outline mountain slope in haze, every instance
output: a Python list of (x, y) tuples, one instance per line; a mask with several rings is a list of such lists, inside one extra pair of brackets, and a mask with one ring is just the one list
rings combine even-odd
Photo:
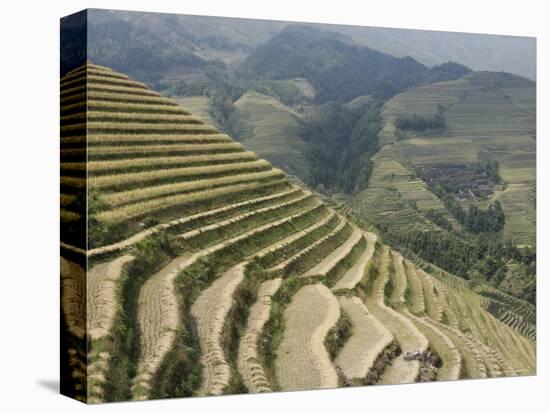
[[(116, 67), (122, 66), (117, 54), (125, 58), (124, 68), (143, 81), (157, 81), (169, 74), (181, 74), (192, 73), (200, 63), (220, 61), (227, 65), (237, 64), (245, 59), (255, 47), (268, 41), (287, 26), (297, 24), (293, 22), (154, 13), (88, 9), (89, 47), (88, 58)], [(398, 29), (328, 24), (301, 23), (305, 25), (343, 34), (359, 44), (399, 57), (410, 56), (427, 66), (437, 65), (448, 61), (456, 61), (478, 70), (508, 71), (535, 79), (536, 42), (534, 38), (508, 36)], [(154, 76), (147, 72), (153, 64), (157, 66)], [(135, 56), (128, 51), (136, 51)]]
[(88, 9), (88, 57), (99, 63), (105, 64), (127, 72), (143, 81), (153, 84), (167, 77), (181, 77), (211, 70), (224, 70), (225, 66), (242, 61), (254, 46), (269, 39), (287, 23), (275, 22), (266, 25), (264, 21), (258, 20), (141, 12)]
[(536, 76), (536, 38), (529, 37), (437, 31), (374, 27), (369, 27), (334, 25), (330, 29), (346, 34), (359, 44), (377, 49), (396, 56), (410, 56), (428, 66), (435, 65), (451, 60), (459, 62), (470, 67), (475, 70), (502, 71), (514, 73), (534, 80)]
[[(533, 199), (536, 175), (535, 114), (534, 110), (536, 89), (534, 82), (511, 74), (484, 72), (477, 72), (456, 81), (442, 82), (420, 87), (396, 96), (386, 103), (383, 113), (385, 124), (379, 138), (381, 150), (375, 157), (379, 162), (396, 161), (411, 168), (430, 167), (437, 165), (462, 165), (475, 164), (481, 159), (490, 159), (499, 163), (500, 174), (504, 185), (503, 190), (494, 192), (494, 199), (501, 202), (506, 218), (503, 235), (519, 244), (535, 245), (535, 213)], [(410, 134), (395, 129), (395, 120), (399, 115), (414, 113), (424, 117), (437, 113), (438, 107), (445, 107), (444, 115), (447, 126), (444, 130)]]
[(240, 70), (243, 76), (250, 79), (288, 79), (300, 77), (308, 79), (317, 92), (318, 101), (325, 102), (329, 100), (348, 101), (360, 95), (365, 95), (375, 92), (383, 94), (405, 89), (421, 81), (428, 68), (411, 58), (398, 58), (364, 47), (358, 46), (349, 38), (340, 34), (311, 27), (292, 25), (285, 28), (277, 35), (254, 50), (241, 65)]
[(194, 52), (196, 48), (193, 35), (183, 25), (176, 23), (178, 18), (154, 13), (145, 13), (123, 12), (91, 9), (88, 13), (88, 56), (101, 64), (109, 64), (121, 70), (128, 72), (145, 81), (155, 81), (167, 74), (173, 68), (179, 68), (188, 72), (195, 72), (200, 68), (206, 65), (206, 60)]

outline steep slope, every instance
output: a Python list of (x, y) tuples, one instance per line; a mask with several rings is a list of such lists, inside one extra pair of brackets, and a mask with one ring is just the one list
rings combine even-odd
[[(333, 387), (346, 384), (385, 383), (457, 379), (458, 366), (463, 359), (467, 378), (531, 373), (535, 370), (535, 345), (517, 329), (510, 328), (493, 316), (487, 300), (507, 300), (500, 296), (480, 296), (448, 274), (431, 275), (379, 242), (377, 236), (332, 210), (309, 191), (289, 183), (285, 174), (164, 97), (109, 69), (88, 63), (62, 79), (62, 188), (65, 199), (88, 190), (90, 248), (87, 252), (65, 239), (64, 253), (87, 258), (92, 282), (89, 316), (92, 335), (86, 356), (83, 344), (85, 333), (83, 267), (70, 260), (63, 260), (63, 316), (75, 345), (65, 351), (75, 367), (75, 389), (91, 402), (260, 391)], [(515, 301), (509, 310), (529, 318), (529, 310)], [(88, 355), (90, 364), (87, 383), (81, 366)], [(421, 351), (423, 359), (408, 361), (408, 352)], [(429, 363), (435, 353), (444, 364)]]

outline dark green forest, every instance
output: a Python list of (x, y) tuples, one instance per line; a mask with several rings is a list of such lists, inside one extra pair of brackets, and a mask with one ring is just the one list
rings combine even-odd
[(415, 114), (410, 115), (406, 116), (398, 116), (395, 122), (397, 128), (405, 131), (410, 130), (417, 132), (421, 132), (430, 129), (445, 129), (446, 123), (444, 116), (439, 113), (432, 116), (422, 116)]
[(339, 103), (333, 102), (324, 104), (315, 116), (306, 121), (302, 130), (301, 135), (308, 145), (307, 159), (311, 174), (310, 184), (316, 188), (329, 189), (339, 192), (356, 192), (366, 188), (372, 169), (371, 157), (379, 150), (377, 137), (382, 125), (380, 114), (380, 102), (372, 101), (365, 110), (354, 111)]

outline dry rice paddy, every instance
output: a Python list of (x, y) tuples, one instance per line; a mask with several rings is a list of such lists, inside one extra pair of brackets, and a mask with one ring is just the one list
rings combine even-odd
[[(121, 355), (104, 351), (102, 345), (110, 339), (121, 310), (121, 280), (132, 287), (134, 279), (124, 277), (126, 269), (136, 264), (141, 242), (155, 236), (182, 248), (162, 269), (141, 275), (144, 283), (137, 290), (136, 325), (116, 327), (134, 327), (136, 356), (125, 354), (138, 371), (126, 373), (127, 391), (136, 399), (149, 399), (168, 373), (159, 368), (170, 353), (190, 343), (174, 343), (183, 319), (195, 321), (198, 340), (192, 350), (203, 367), (200, 383), (177, 383), (194, 395), (221, 394), (236, 385), (251, 392), (338, 387), (344, 378), (353, 384), (364, 382), (367, 377), (383, 384), (413, 382), (421, 377), (420, 361), (405, 361), (406, 352), (435, 352), (443, 362), (436, 370), (437, 381), (533, 373), (536, 367), (535, 346), (533, 339), (534, 309), (495, 291), (472, 292), (467, 282), (435, 268), (424, 270), (385, 244), (374, 233), (364, 231), (310, 193), (288, 183), (285, 174), (173, 102), (122, 75), (100, 66), (89, 65), (69, 73), (62, 83), (62, 221), (80, 223), (84, 214), (78, 209), (80, 192), (89, 187), (97, 201), (88, 218), (99, 225), (93, 231), (119, 230), (116, 240), (99, 240), (92, 250), (73, 245), (73, 239), (62, 239), (62, 252), (92, 259), (90, 272), (66, 257), (61, 260), (62, 315), (71, 336), (83, 341), (87, 332), (92, 344), (89, 351), (90, 364), (85, 366), (77, 349), (71, 347), (69, 360), (76, 381), (88, 367), (89, 383), (77, 382), (79, 397), (92, 402), (108, 401), (110, 387), (121, 384), (109, 372)], [(443, 206), (397, 157), (405, 144), (414, 146), (412, 162), (427, 162), (430, 149), (443, 148), (446, 137), (418, 137), (386, 147), (375, 160), (372, 185), (363, 201), (367, 217), (416, 228), (427, 224), (410, 204), (414, 201), (420, 211), (432, 209), (445, 213)], [(256, 300), (242, 311), (245, 318), (230, 352), (224, 332), (237, 290), (244, 284), (249, 262), (258, 267)], [(194, 295), (189, 307), (181, 306), (174, 282), (183, 270), (190, 271), (199, 260), (207, 266), (219, 259), (225, 264), (209, 285), (193, 284)], [(456, 95), (466, 84), (448, 82), (445, 102), (457, 105), (449, 122), (455, 129), (472, 117), (481, 97), (473, 94), (470, 108), (459, 112)], [(340, 343), (333, 361), (324, 345), (327, 335), (343, 315), (350, 321), (348, 338)], [(475, 122), (462, 142), (464, 151), (455, 156), (469, 158), (474, 135), (481, 137), (476, 145), (494, 145), (491, 134)], [(524, 156), (517, 152), (507, 165), (505, 176), (527, 186)], [(267, 328), (279, 337), (272, 365), (266, 365), (261, 340)], [(414, 92), (389, 101), (384, 116), (389, 120), (414, 101)], [(418, 110), (430, 112), (439, 102), (432, 85), (420, 91), (427, 99)], [(494, 316), (486, 310), (491, 302), (499, 302), (508, 309)], [(397, 343), (402, 353), (391, 360), (386, 352)], [(392, 130), (386, 123), (381, 142), (391, 141)], [(523, 95), (514, 110), (527, 110), (528, 102)], [(519, 197), (510, 185), (500, 197)], [(285, 281), (302, 283), (290, 295)], [(89, 112), (87, 139), (82, 132), (87, 107)], [(526, 142), (509, 136), (509, 144), (519, 146)], [(519, 209), (519, 203), (503, 202), (503, 207)], [(238, 260), (223, 254), (238, 249)]]

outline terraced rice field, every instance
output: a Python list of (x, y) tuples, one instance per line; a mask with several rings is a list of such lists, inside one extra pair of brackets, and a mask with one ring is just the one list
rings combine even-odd
[(363, 279), (365, 270), (367, 267), (374, 254), (377, 238), (375, 234), (371, 233), (366, 233), (365, 236), (367, 240), (367, 247), (355, 265), (348, 270), (332, 288), (331, 290), (354, 289), (359, 282)]
[[(128, 80), (113, 79), (106, 70), (96, 69), (93, 76), (87, 76), (86, 70), (75, 76), (72, 83), (62, 85), (63, 104), (61, 125), (62, 184), (64, 199), (86, 185), (98, 195), (102, 206), (92, 217), (104, 225), (125, 224), (122, 234), (128, 236), (136, 234), (143, 220), (154, 219), (160, 215), (177, 218), (177, 207), (190, 203), (207, 202), (212, 199), (254, 190), (283, 177), (281, 173), (272, 169), (269, 163), (244, 150), (242, 146), (190, 114), (173, 102), (151, 92), (142, 84)], [(82, 171), (86, 156), (89, 161), (90, 178), (86, 181), (77, 171)], [(84, 92), (88, 107), (87, 113), (73, 108), (83, 99), (80, 92)], [(79, 214), (65, 207), (66, 219), (76, 219)], [(76, 89), (70, 85), (77, 81), (81, 83)], [(89, 137), (83, 138), (84, 125)], [(85, 114), (88, 122), (82, 124)], [(264, 188), (269, 192), (270, 184)]]
[(427, 321), (420, 317), (415, 316), (407, 311), (404, 313), (411, 318), (418, 329), (425, 335), (434, 351), (439, 355), (442, 361), (442, 367), (438, 370), (437, 379), (441, 381), (458, 380), (460, 377), (462, 365), (462, 357), (458, 349), (447, 335), (442, 331), (436, 328)]
[(92, 350), (89, 350), (89, 355), (88, 364), (87, 374), (88, 384), (87, 386), (88, 390), (88, 401), (91, 403), (100, 403), (104, 401), (104, 396), (103, 385), (107, 382), (106, 373), (108, 370), (108, 366), (111, 358), (109, 353), (103, 352), (98, 353)]
[(182, 106), (186, 108), (191, 112), (202, 118), (207, 123), (215, 127), (219, 128), (219, 124), (211, 117), (209, 110), (209, 98), (206, 96), (182, 96), (180, 97), (175, 97), (175, 101)]
[(181, 226), (189, 223), (194, 222), (206, 217), (212, 217), (229, 212), (237, 212), (244, 208), (251, 207), (282, 198), (297, 192), (296, 187), (273, 195), (250, 199), (245, 201), (227, 205), (222, 207), (202, 212), (160, 224), (148, 229), (141, 231), (134, 235), (122, 241), (102, 247), (95, 248), (88, 251), (87, 255), (90, 256), (105, 254), (126, 249), (136, 244), (147, 237), (153, 235), (162, 231)]
[[(302, 201), (309, 201), (313, 199), (310, 194), (306, 193), (295, 199), (263, 208), (257, 209), (231, 218), (227, 220), (221, 221), (189, 231), (176, 236), (180, 239), (185, 241), (203, 234), (207, 232), (221, 229), (245, 220), (248, 218), (255, 217), (262, 214), (266, 214), (277, 217), (276, 213), (280, 210), (287, 208), (292, 210), (297, 207), (301, 206), (304, 202)], [(314, 202), (313, 206), (316, 206), (320, 204)]]
[(272, 390), (270, 382), (264, 370), (260, 357), (258, 349), (258, 342), (264, 326), (270, 316), (273, 295), (280, 287), (282, 279), (276, 277), (276, 279), (264, 281), (259, 288), (257, 300), (250, 310), (246, 331), (240, 341), (238, 360), (239, 371), (248, 390), (253, 393), (268, 392)]
[[(223, 182), (221, 179), (205, 180), (199, 182), (164, 185), (153, 190), (145, 189), (138, 189), (120, 194), (111, 194), (105, 195), (106, 203), (112, 203), (119, 206), (97, 214), (97, 220), (106, 224), (116, 224), (136, 220), (139, 226), (140, 219), (145, 219), (150, 215), (152, 210), (159, 212), (168, 211), (172, 208), (179, 207), (184, 207), (190, 204), (216, 200), (221, 197), (234, 195), (249, 190), (260, 190), (265, 187), (269, 188), (272, 180), (279, 185), (284, 177), (278, 170), (272, 170), (264, 173), (225, 178)], [(228, 183), (229, 185), (216, 188), (223, 183)], [(145, 200), (142, 198), (155, 198)], [(267, 181), (264, 185), (262, 181)], [(181, 191), (185, 193), (177, 193)]]
[(287, 173), (298, 176), (303, 179), (307, 173), (305, 156), (306, 146), (299, 134), (302, 119), (301, 115), (272, 97), (255, 92), (249, 91), (235, 102), (236, 111), (235, 116), (243, 121), (245, 131), (241, 132), (243, 145), (281, 168)]
[(391, 254), (392, 258), (393, 266), (394, 270), (392, 274), (392, 280), (393, 288), (390, 300), (391, 301), (397, 304), (401, 304), (405, 302), (405, 293), (407, 286), (407, 278), (405, 270), (403, 257), (399, 254), (395, 252)]
[(335, 360), (335, 364), (340, 367), (343, 373), (348, 380), (361, 379), (365, 378), (373, 366), (376, 360), (385, 348), (391, 344), (394, 338), (391, 332), (375, 317), (370, 313), (362, 301), (357, 297), (339, 297), (338, 300), (343, 311), (350, 317), (353, 327), (353, 331), (350, 338), (343, 347)]
[[(426, 264), (424, 270), (345, 217), (343, 208), (337, 212), (312, 193), (288, 182), (285, 174), (173, 102), (122, 75), (90, 63), (62, 79), (62, 219), (73, 224), (62, 235), (62, 318), (68, 341), (65, 351), (75, 397), (95, 403), (130, 397), (137, 400), (174, 396), (215, 395), (236, 391), (260, 392), (334, 387), (370, 383), (407, 383), (419, 380), (449, 380), (533, 373), (535, 369), (534, 308), (493, 290), (472, 290), (467, 282)], [(438, 208), (438, 201), (425, 192), (425, 187), (394, 162), (376, 162), (374, 172), (393, 184), (404, 200), (417, 202), (418, 208)], [(74, 243), (82, 224), (81, 198), (86, 191), (89, 197), (89, 246)], [(408, 352), (430, 350), (442, 360), (438, 367), (404, 359)], [(335, 349), (329, 349), (329, 340), (339, 328), (347, 330)], [(88, 112), (89, 135), (82, 130)], [(424, 373), (431, 368), (436, 373), (430, 378)], [(86, 258), (90, 271), (84, 271)]]
[(426, 304), (426, 310), (430, 317), (436, 321), (440, 321), (442, 316), (443, 310), (440, 304), (438, 294), (434, 283), (432, 278), (422, 270), (416, 271), (416, 275), (421, 279), (422, 286), (424, 291), (424, 295)]
[(191, 310), (191, 314), (197, 321), (197, 328), (202, 351), (203, 376), (202, 385), (199, 391), (199, 395), (220, 395), (229, 382), (230, 369), (226, 360), (220, 338), (224, 324), (225, 318), (232, 304), (232, 295), (244, 276), (244, 265), (240, 264), (230, 269), (219, 278), (207, 289), (201, 295), (195, 302)]
[(384, 291), (390, 276), (389, 266), (390, 256), (389, 248), (384, 247), (380, 255), (380, 274), (373, 286), (373, 294), (367, 302), (367, 307), (388, 329), (393, 335), (400, 345), (402, 353), (399, 357), (392, 361), (392, 364), (386, 368), (381, 378), (380, 383), (387, 384), (410, 383), (416, 381), (419, 374), (420, 366), (418, 361), (406, 361), (405, 356), (407, 352), (426, 351), (429, 343), (425, 336), (415, 327), (411, 320), (389, 307), (385, 305)]
[(61, 345), (62, 360), (64, 359), (66, 364), (61, 366), (61, 371), (67, 376), (65, 385), (70, 389), (71, 396), (80, 401), (86, 402), (88, 398), (88, 385), (89, 381), (87, 377), (88, 370), (87, 357), (85, 342), (87, 334), (86, 329), (86, 273), (83, 265), (77, 262), (70, 261), (62, 256), (60, 261), (61, 297), (62, 340)]
[(338, 302), (331, 292), (324, 285), (316, 284), (306, 286), (296, 293), (291, 303), (285, 311), (285, 335), (277, 353), (276, 369), (278, 382), (283, 390), (293, 390), (338, 387), (338, 377), (323, 343), (324, 338), (330, 329), (338, 320), (340, 312)]
[(324, 276), (342, 260), (360, 240), (363, 234), (361, 230), (355, 226), (353, 226), (353, 230), (350, 236), (342, 245), (337, 248), (320, 262), (300, 276), (307, 277), (319, 275)]
[(288, 257), (289, 251), (300, 250), (300, 245), (307, 243), (307, 238), (318, 233), (325, 233), (331, 230), (330, 224), (338, 221), (338, 218), (335, 212), (327, 212), (326, 216), (312, 225), (299, 232), (293, 234), (274, 247), (271, 246), (259, 252), (256, 256), (261, 259), (267, 257), (274, 259), (283, 259)]
[(82, 339), (86, 334), (86, 273), (84, 268), (78, 264), (67, 260), (61, 256), (61, 305), (67, 325), (68, 331), (75, 336)]
[[(440, 165), (463, 165), (474, 164), (484, 156), (499, 161), (501, 176), (505, 185), (504, 191), (495, 194), (494, 198), (499, 200), (506, 215), (504, 237), (518, 244), (535, 245), (535, 222), (534, 187), (536, 179), (535, 139), (536, 131), (535, 113), (536, 93), (535, 83), (526, 79), (499, 73), (478, 72), (457, 80), (440, 82), (418, 87), (395, 96), (387, 102), (383, 110), (384, 127), (379, 135), (380, 152), (374, 157), (375, 163), (372, 177), (367, 192), (359, 195), (354, 208), (364, 209), (371, 222), (381, 222), (390, 217), (400, 225), (416, 226), (431, 230), (429, 223), (418, 221), (418, 217), (407, 205), (407, 201), (416, 201), (418, 209), (433, 208), (448, 216), (448, 212), (439, 205), (434, 204), (433, 196), (417, 178), (403, 179), (403, 175), (412, 175), (416, 167)], [(446, 130), (415, 133), (396, 130), (395, 121), (398, 116), (416, 114), (423, 116), (432, 116), (442, 109), (446, 120)], [(391, 180), (379, 170), (393, 169)], [(401, 197), (389, 196), (384, 191), (398, 192)], [(389, 216), (384, 216), (376, 211), (388, 211)]]
[(534, 179), (532, 181), (520, 183), (510, 183), (503, 192), (496, 194), (494, 198), (501, 202), (503, 210), (507, 218), (503, 231), (505, 236), (520, 245), (533, 245), (533, 235), (536, 229), (536, 211), (534, 205), (534, 198), (536, 194)]
[(138, 371), (132, 389), (135, 399), (146, 399), (147, 391), (151, 388), (150, 382), (159, 367), (163, 357), (171, 349), (179, 322), (178, 318), (177, 301), (174, 286), (174, 280), (178, 273), (195, 261), (197, 257), (185, 255), (174, 260), (160, 271), (152, 275), (143, 286), (140, 291), (138, 302), (138, 320), (140, 332), (140, 355), (138, 365)]
[(124, 255), (110, 262), (99, 264), (89, 270), (87, 284), (87, 330), (91, 339), (99, 339), (107, 335), (111, 328), (116, 312), (120, 305), (118, 301), (119, 295), (118, 282), (123, 273), (125, 267), (134, 260), (134, 256)]
[(414, 266), (411, 262), (405, 260), (405, 265), (407, 280), (411, 298), (410, 297), (411, 304), (410, 302), (411, 311), (416, 314), (424, 313), (426, 308), (424, 292), (422, 282), (418, 276), (416, 272), (420, 270)]
[(373, 170), (368, 189), (355, 196), (352, 201), (352, 208), (366, 218), (367, 216), (373, 222), (382, 224), (389, 229), (407, 230), (428, 229), (434, 231), (441, 229), (424, 216), (422, 212), (434, 210), (442, 214), (452, 224), (457, 225), (454, 219), (437, 197), (428, 190), (426, 184), (415, 176), (413, 172), (394, 160), (387, 160), (383, 158), (385, 148), (374, 157)]
[[(325, 243), (340, 234), (345, 230), (347, 224), (345, 220), (340, 219), (338, 225), (329, 233), (323, 237), (316, 240), (308, 246), (290, 257), (286, 260), (280, 263), (276, 266), (271, 269), (274, 271), (280, 271), (284, 272), (289, 268), (295, 263), (298, 262), (319, 248)], [(318, 259), (317, 262), (321, 262), (321, 259)]]

